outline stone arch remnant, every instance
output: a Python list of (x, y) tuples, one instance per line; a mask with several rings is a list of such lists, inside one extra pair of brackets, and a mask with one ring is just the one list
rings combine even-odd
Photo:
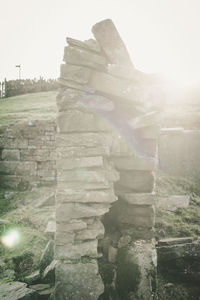
[(154, 178), (153, 171), (155, 167), (157, 146), (157, 137), (159, 133), (158, 118), (159, 114), (157, 109), (153, 108), (149, 96), (155, 85), (155, 80), (152, 76), (142, 73), (134, 68), (127, 50), (116, 28), (111, 20), (105, 20), (93, 26), (92, 31), (95, 38), (82, 42), (68, 37), (60, 72), (60, 90), (56, 100), (58, 108), (56, 146), (57, 162), (56, 221), (55, 250), (55, 258), (58, 262), (56, 266), (56, 279), (55, 300), (138, 299), (151, 299), (154, 291), (154, 284), (156, 265), (156, 254), (153, 242), (154, 212)]

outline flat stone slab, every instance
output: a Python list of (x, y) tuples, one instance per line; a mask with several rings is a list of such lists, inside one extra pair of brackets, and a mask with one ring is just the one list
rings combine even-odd
[(3, 300), (38, 300), (37, 293), (35, 290), (30, 289), (26, 287), (28, 285), (25, 283), (20, 282), (14, 281), (16, 282), (12, 282), (3, 284), (0, 285), (0, 299)]
[(135, 205), (154, 205), (155, 201), (155, 194), (153, 193), (126, 193), (120, 196), (122, 196), (122, 197), (127, 203)]
[(162, 239), (158, 241), (158, 246), (169, 246), (178, 244), (182, 244), (191, 243), (195, 240), (194, 239), (193, 237), (185, 237), (181, 238), (170, 238)]
[(94, 25), (92, 29), (92, 33), (93, 33), (96, 39), (103, 50), (107, 57), (109, 62), (112, 63), (119, 65), (128, 66), (132, 66), (132, 62), (130, 58), (129, 54), (114, 24), (111, 19), (106, 19)]

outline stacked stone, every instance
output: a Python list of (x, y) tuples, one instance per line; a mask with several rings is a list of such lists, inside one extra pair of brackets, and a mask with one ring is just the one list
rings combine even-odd
[(82, 42), (67, 38), (68, 45), (65, 49), (64, 58), (65, 64), (61, 65), (61, 77), (60, 81), (63, 87), (58, 95), (57, 102), (59, 112), (57, 120), (58, 132), (56, 141), (57, 151), (57, 181), (56, 204), (56, 217), (55, 258), (60, 261), (56, 268), (56, 282), (61, 284), (55, 293), (55, 299), (97, 299), (104, 289), (98, 270), (96, 259), (101, 255), (97, 252), (98, 240), (104, 236), (104, 227), (101, 221), (101, 216), (108, 212), (112, 202), (117, 201), (113, 191), (113, 182), (119, 179), (118, 174), (108, 161), (110, 139), (109, 135), (110, 127), (98, 115), (93, 113), (93, 108), (104, 111), (112, 109), (112, 102), (102, 95), (96, 94), (94, 90), (88, 87), (88, 82), (94, 72), (106, 70), (106, 59), (102, 54), (97, 42), (93, 40)]
[(28, 122), (9, 125), (7, 128), (0, 130), (0, 187), (5, 189), (24, 190), (39, 186), (55, 186), (56, 182), (55, 148), (55, 122), (47, 121), (32, 121)]
[[(56, 228), (55, 245), (55, 257), (59, 262), (56, 268), (56, 284), (55, 299), (83, 299), (88, 300), (97, 299), (104, 289), (98, 271), (96, 259), (100, 256), (97, 250), (98, 242), (104, 235), (104, 228), (101, 222), (102, 216), (109, 212), (112, 203), (117, 201), (112, 184), (116, 182), (115, 189), (121, 200), (115, 203), (109, 214), (109, 218), (114, 218), (116, 223), (121, 224), (122, 237), (127, 234), (123, 229), (124, 224), (128, 224), (128, 229), (133, 228), (138, 235), (135, 239), (131, 236), (131, 241), (137, 239), (139, 234), (140, 238), (145, 239), (152, 238), (152, 230), (154, 223), (153, 197), (154, 177), (152, 173), (155, 163), (155, 158), (157, 146), (156, 138), (158, 134), (158, 128), (156, 124), (157, 112), (149, 113), (147, 99), (148, 90), (151, 91), (152, 78), (136, 70), (133, 66), (128, 53), (114, 25), (111, 20), (106, 20), (95, 25), (92, 30), (96, 40), (90, 40), (83, 42), (68, 38), (68, 44), (64, 52), (64, 64), (61, 65), (60, 92), (57, 98), (58, 114), (57, 120), (58, 132), (56, 140), (57, 154)], [(145, 246), (135, 245), (138, 249), (149, 249), (147, 255), (155, 258), (154, 247), (152, 255), (152, 244), (145, 242)], [(139, 295), (151, 299), (151, 289), (146, 286), (149, 291)], [(136, 260), (140, 267), (141, 258), (138, 256)], [(140, 286), (140, 291), (146, 285), (142, 282)], [(145, 284), (148, 275), (146, 271)], [(115, 168), (120, 172), (120, 180), (118, 173)]]

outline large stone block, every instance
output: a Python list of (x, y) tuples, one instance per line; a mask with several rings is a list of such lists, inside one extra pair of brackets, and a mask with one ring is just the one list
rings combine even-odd
[(108, 74), (99, 72), (93, 72), (91, 77), (88, 83), (89, 87), (100, 92), (110, 95), (116, 96), (116, 97), (128, 100), (132, 100), (134, 106), (134, 103), (137, 104), (142, 102), (143, 98), (143, 94), (138, 87), (136, 88), (134, 84), (129, 81), (128, 81), (114, 77)]
[(75, 181), (71, 182), (61, 181), (57, 180), (57, 185), (58, 189), (66, 189), (82, 190), (89, 191), (94, 190), (98, 190), (113, 189), (113, 183), (108, 181), (100, 182), (79, 182)]
[(80, 242), (76, 244), (71, 244), (69, 243), (65, 245), (55, 245), (55, 259), (64, 259), (69, 261), (70, 260), (80, 260), (82, 256), (83, 257), (98, 258), (98, 254), (97, 250), (98, 242), (97, 240), (89, 240), (91, 241)]
[[(132, 242), (129, 246), (119, 249), (117, 257), (117, 269), (118, 271), (117, 276), (117, 280), (120, 299), (129, 299), (133, 300), (137, 299), (152, 300), (154, 296), (156, 284), (156, 274), (157, 258), (155, 246), (154, 247), (153, 243), (141, 240), (135, 241), (137, 242)], [(126, 286), (126, 289), (123, 287)]]
[(67, 63), (74, 65), (83, 66), (88, 67), (93, 69), (104, 70), (105, 68), (106, 61), (104, 57), (100, 55), (93, 53), (87, 51), (83, 49), (71, 47), (72, 46), (67, 46), (66, 48), (65, 46), (64, 56), (63, 60)]
[(133, 133), (136, 137), (138, 137), (142, 139), (158, 139), (158, 138), (160, 134), (160, 126), (156, 124), (152, 124), (154, 125), (147, 126), (134, 130)]
[(135, 205), (129, 204), (121, 200), (120, 200), (113, 204), (113, 205), (111, 209), (110, 210), (109, 217), (114, 223), (118, 224), (123, 227), (123, 224), (128, 224), (140, 227), (144, 227), (151, 228), (154, 226), (155, 222), (155, 211), (153, 206), (147, 205), (139, 206), (141, 205)]
[(105, 230), (103, 225), (100, 220), (96, 220), (91, 224), (89, 224), (87, 229), (82, 230), (78, 232), (76, 232), (75, 240), (77, 241), (88, 240), (93, 240), (97, 238), (103, 238)]
[(117, 170), (131, 170), (148, 171), (152, 171), (155, 167), (155, 160), (154, 158), (150, 158), (137, 156), (131, 156), (133, 157), (127, 156), (129, 157), (112, 157), (112, 161), (113, 161), (115, 166)]
[(67, 182), (65, 183), (72, 182), (91, 183), (104, 183), (117, 181), (119, 179), (119, 175), (117, 171), (113, 170), (102, 170), (104, 169), (94, 170), (77, 169), (75, 170), (58, 170), (57, 173), (57, 178), (58, 182)]
[(72, 202), (85, 203), (111, 203), (116, 201), (117, 199), (113, 191), (106, 190), (104, 191), (91, 191), (87, 192), (83, 190), (84, 191), (78, 191), (67, 189), (63, 190), (57, 190), (56, 195), (56, 202), (59, 203), (68, 203)]
[(21, 175), (26, 176), (24, 175), (32, 176), (36, 175), (36, 163), (34, 162), (29, 162), (11, 161), (0, 161), (0, 174), (5, 175)]
[(81, 220), (78, 220), (74, 219), (68, 222), (69, 223), (63, 222), (59, 222), (58, 218), (57, 220), (56, 227), (57, 232), (73, 232), (85, 229), (87, 228), (87, 223)]
[(124, 171), (120, 171), (120, 177), (119, 181), (115, 184), (117, 191), (121, 192), (122, 191), (127, 192), (146, 193), (151, 193), (153, 189), (154, 185), (154, 176), (152, 172), (146, 171), (126, 171), (122, 170)]
[[(58, 95), (56, 100), (57, 102), (57, 106), (59, 111), (64, 111), (74, 108), (72, 109), (78, 108), (79, 110), (82, 105), (78, 102), (78, 99), (84, 95), (85, 95), (85, 93), (81, 91), (70, 88), (68, 88), (60, 95)], [(75, 65), (74, 67), (76, 67)]]
[(65, 263), (59, 263), (56, 267), (56, 282), (60, 283), (56, 289), (55, 293), (54, 300), (62, 299), (69, 300), (97, 300), (100, 295), (104, 292), (104, 287), (100, 276), (98, 272), (98, 266), (96, 261), (92, 259), (92, 261), (84, 264), (80, 263), (71, 264)]
[(57, 118), (57, 123), (59, 132), (63, 133), (64, 132), (92, 132), (97, 131), (95, 132), (102, 131), (111, 131), (113, 127), (109, 126), (108, 122), (99, 116), (95, 116), (95, 114), (81, 111), (79, 110), (68, 110), (68, 111), (60, 113), (59, 114)]
[(112, 137), (109, 136), (111, 135), (104, 133), (99, 133), (89, 132), (87, 133), (77, 133), (61, 134), (57, 134), (56, 137), (56, 143), (57, 147), (86, 147), (88, 148), (96, 146), (110, 145), (112, 142)]
[(5, 283), (1, 284), (0, 287), (0, 297), (2, 300), (4, 299), (11, 300), (20, 300), (24, 299), (31, 300), (36, 300), (38, 299), (38, 295), (36, 291), (32, 289), (28, 288), (27, 289), (27, 284), (22, 282), (12, 281), (14, 282)]
[(60, 159), (56, 161), (57, 169), (60, 170), (68, 170), (80, 168), (90, 168), (99, 167), (103, 167), (103, 159), (101, 156), (97, 156), (95, 157), (91, 157), (73, 158), (75, 157), (71, 158)]
[(105, 145), (101, 145), (103, 146), (85, 147), (57, 147), (56, 151), (56, 155), (57, 159), (62, 159), (71, 157), (75, 156), (76, 157), (82, 157), (101, 156), (109, 156), (109, 147)]
[(67, 80), (74, 81), (80, 84), (87, 84), (91, 75), (91, 70), (85, 67), (68, 64), (61, 64), (60, 69), (60, 77), (65, 79)]
[(127, 50), (115, 26), (112, 21), (112, 20), (109, 19), (101, 21), (93, 26), (92, 31), (99, 44), (103, 50), (110, 63), (113, 63), (119, 65), (132, 66), (132, 62), (129, 55)]
[(103, 215), (109, 211), (110, 205), (106, 203), (100, 204), (94, 204), (76, 203), (66, 203), (62, 204), (57, 204), (56, 211), (56, 222), (60, 223), (61, 222), (68, 222), (73, 219), (87, 218), (95, 216), (99, 216)]
[(3, 149), (2, 154), (2, 160), (15, 161), (21, 160), (20, 159), (20, 151), (17, 149), (13, 150), (15, 149), (12, 150), (8, 149)]
[(121, 195), (122, 199), (126, 201), (127, 203), (135, 205), (154, 205), (156, 201), (156, 195), (153, 193), (125, 193)]
[(85, 40), (86, 41), (81, 41), (67, 37), (67, 43), (71, 46), (86, 49), (84, 50), (95, 52), (98, 54), (102, 53), (101, 52), (101, 49), (97, 41), (93, 39)]

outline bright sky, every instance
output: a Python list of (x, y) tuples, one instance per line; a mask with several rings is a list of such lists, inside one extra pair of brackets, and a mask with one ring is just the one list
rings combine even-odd
[(59, 66), (62, 60), (66, 36), (83, 40), (92, 37), (91, 30), (92, 25), (105, 18), (111, 18), (117, 27), (131, 55), (134, 65), (139, 69), (146, 72), (162, 72), (182, 80), (186, 83), (200, 82), (200, 0), (0, 0), (1, 15), (0, 20), (1, 35), (0, 56), (0, 79), (18, 79), (18, 69), (14, 66), (21, 63), (22, 69), (22, 78), (32, 78), (42, 76), (46, 78), (55, 78), (59, 76)]

